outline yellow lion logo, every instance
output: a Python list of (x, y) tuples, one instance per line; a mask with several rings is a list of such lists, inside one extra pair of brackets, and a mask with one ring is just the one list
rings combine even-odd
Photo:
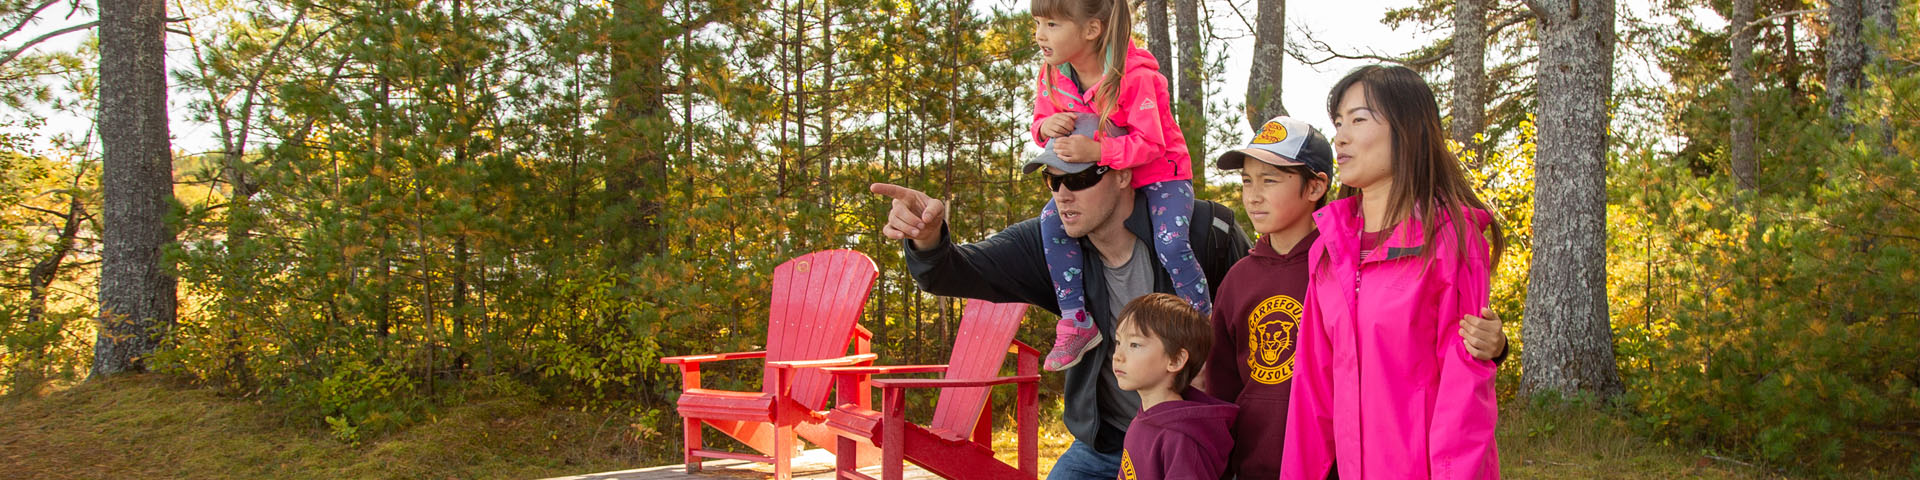
[(1264, 125), (1260, 134), (1254, 139), (1253, 144), (1269, 144), (1281, 142), (1288, 137), (1288, 131), (1286, 127), (1278, 122), (1269, 122)]
[(1282, 352), (1293, 347), (1293, 334), (1304, 307), (1298, 300), (1278, 294), (1263, 301), (1248, 315), (1248, 363), (1252, 370), (1252, 379), (1260, 383), (1274, 385), (1291, 379), (1294, 372), (1294, 358), (1291, 354), (1282, 359)]

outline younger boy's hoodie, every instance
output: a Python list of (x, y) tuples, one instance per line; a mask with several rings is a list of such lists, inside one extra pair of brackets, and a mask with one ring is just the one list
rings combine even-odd
[(1197, 389), (1189, 387), (1182, 394), (1183, 400), (1167, 401), (1147, 409), (1136, 416), (1130, 424), (1125, 440), (1119, 479), (1124, 480), (1156, 480), (1160, 479), (1213, 480), (1221, 478), (1233, 445), (1233, 438), (1230, 432), (1238, 406), (1216, 399)]
[[(1129, 43), (1122, 71), (1114, 110), (1108, 118), (1111, 125), (1129, 133), (1099, 138), (1102, 150), (1098, 164), (1117, 169), (1132, 169), (1132, 189), (1172, 180), (1188, 180), (1192, 178), (1191, 163), (1182, 132), (1172, 117), (1172, 107), (1167, 78), (1161, 73), (1157, 60), (1146, 50)], [(1085, 93), (1062, 68), (1042, 69), (1041, 75), (1052, 75), (1051, 83), (1044, 76), (1037, 80), (1033, 120), (1031, 129), (1036, 145), (1044, 147), (1050, 139), (1040, 133), (1040, 125), (1053, 114), (1069, 112), (1098, 114), (1103, 101), (1097, 92), (1097, 84), (1087, 83)], [(1098, 72), (1076, 72), (1080, 81), (1091, 82)]]
[(1294, 353), (1308, 279), (1307, 251), (1319, 235), (1316, 230), (1299, 241), (1288, 253), (1277, 252), (1267, 235), (1257, 240), (1249, 255), (1233, 265), (1217, 291), (1212, 318), (1214, 345), (1206, 370), (1207, 392), (1216, 398), (1236, 404), (1241, 408), (1233, 429), (1234, 447), (1228, 466), (1229, 475), (1244, 479), (1275, 479), (1279, 476), (1292, 381), (1295, 369)]

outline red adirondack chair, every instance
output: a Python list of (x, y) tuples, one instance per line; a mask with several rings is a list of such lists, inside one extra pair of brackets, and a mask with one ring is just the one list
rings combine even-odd
[[(878, 268), (866, 255), (850, 250), (829, 250), (802, 255), (775, 268), (765, 351), (665, 357), (660, 361), (681, 366), (683, 390), (677, 408), (684, 421), (684, 459), (688, 473), (700, 471), (702, 457), (735, 459), (772, 463), (777, 480), (791, 479), (791, 459), (797, 452), (796, 435), (833, 452), (844, 451), (830, 430), (823, 426), (831, 377), (821, 367), (868, 365), (877, 357), (869, 352), (872, 333), (857, 325), (876, 277)], [(761, 392), (735, 392), (701, 388), (701, 364), (708, 361), (765, 358)], [(711, 426), (762, 453), (758, 455), (703, 448), (702, 425)], [(860, 458), (858, 451), (864, 449), (869, 460), (877, 455), (871, 443), (852, 446), (849, 458)], [(854, 355), (846, 355), (849, 343), (854, 343)], [(849, 385), (849, 389), (864, 390), (866, 385)]]
[[(901, 480), (906, 460), (946, 478), (983, 479), (1033, 479), (1037, 477), (1037, 428), (1038, 350), (1013, 339), (1028, 305), (968, 301), (947, 365), (841, 367), (825, 369), (836, 377), (840, 405), (827, 414), (827, 424), (840, 434), (840, 448), (876, 441), (881, 447), (882, 479)], [(992, 424), (991, 385), (1017, 384), (1017, 390), (1018, 469), (995, 458), (991, 443)], [(918, 388), (941, 388), (931, 423), (924, 426), (905, 421), (905, 391)], [(882, 390), (883, 403), (880, 412), (869, 409), (869, 394), (864, 384), (870, 375), (945, 372), (942, 379), (875, 379), (870, 383)], [(872, 479), (858, 472), (856, 459), (839, 456), (836, 479)], [(999, 377), (999, 371), (1008, 352), (1016, 355), (1016, 377)]]

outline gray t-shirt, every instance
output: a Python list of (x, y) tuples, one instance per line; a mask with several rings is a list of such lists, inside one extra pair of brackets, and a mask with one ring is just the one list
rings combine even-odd
[[(1136, 238), (1131, 257), (1126, 264), (1116, 267), (1109, 266), (1101, 261), (1102, 268), (1109, 291), (1108, 307), (1115, 317), (1115, 329), (1118, 325), (1118, 316), (1125, 306), (1133, 300), (1154, 292), (1156, 278), (1147, 243)], [(1142, 403), (1137, 392), (1121, 390), (1117, 385), (1117, 379), (1109, 369), (1100, 375), (1100, 383), (1106, 394), (1100, 397), (1104, 410), (1120, 412), (1138, 412)], [(1123, 431), (1127, 430), (1129, 422), (1124, 418), (1107, 417), (1107, 423)], [(1113, 335), (1109, 335), (1103, 341), (1114, 342)]]

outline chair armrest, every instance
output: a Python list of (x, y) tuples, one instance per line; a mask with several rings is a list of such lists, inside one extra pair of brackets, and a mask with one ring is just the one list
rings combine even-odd
[(823, 368), (825, 372), (836, 375), (848, 374), (859, 375), (872, 375), (918, 373), (934, 373), (943, 372), (949, 367), (945, 365), (890, 365), (888, 366), (841, 367)]
[(764, 358), (768, 355), (766, 351), (755, 351), (751, 352), (742, 352), (664, 357), (659, 359), (662, 364), (697, 364), (706, 362), (756, 358)]
[(772, 361), (766, 362), (766, 367), (781, 369), (792, 369), (815, 368), (847, 366), (856, 365), (863, 362), (870, 362), (877, 359), (877, 354), (861, 354), (829, 359), (791, 361)]
[(870, 406), (868, 383), (871, 376), (886, 374), (927, 373), (943, 372), (949, 367), (946, 365), (892, 365), (884, 366), (830, 367), (821, 370), (834, 376), (835, 391), (838, 403), (855, 405), (865, 409)]
[(1021, 383), (1038, 383), (1040, 375), (1020, 375), (1016, 376), (979, 379), (885, 379), (873, 380), (873, 385), (885, 388), (938, 388), (961, 387), (977, 387)]

